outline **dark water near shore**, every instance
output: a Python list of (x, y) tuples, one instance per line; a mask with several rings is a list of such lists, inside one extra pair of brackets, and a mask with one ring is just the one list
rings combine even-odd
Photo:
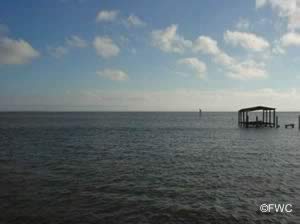
[[(300, 223), (300, 132), (298, 128), (292, 129), (283, 128), (284, 123), (297, 123), (298, 113), (279, 113), (280, 129), (241, 129), (237, 128), (237, 113), (203, 113), (201, 118), (195, 113), (0, 113), (0, 223), (73, 223), (244, 223)], [(293, 205), (293, 213), (266, 214), (259, 211), (259, 206), (263, 203), (289, 203)]]

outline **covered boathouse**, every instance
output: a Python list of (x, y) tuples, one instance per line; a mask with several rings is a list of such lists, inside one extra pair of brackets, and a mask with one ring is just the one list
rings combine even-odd
[[(275, 128), (273, 127), (278, 127), (278, 117), (276, 117), (276, 109), (274, 108), (262, 106), (255, 106), (257, 107), (252, 107), (240, 109), (238, 112), (238, 124), (240, 127), (244, 127), (248, 128), (253, 127), (257, 128), (262, 127), (270, 127)], [(255, 119), (253, 119), (253, 114), (255, 117)]]

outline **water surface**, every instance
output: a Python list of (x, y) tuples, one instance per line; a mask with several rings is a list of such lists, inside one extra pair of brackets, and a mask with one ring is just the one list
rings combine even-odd
[[(157, 223), (300, 223), (299, 215), (300, 197), (300, 133), (299, 129), (284, 129), (283, 123), (297, 123), (298, 113), (279, 113), (280, 129), (241, 129), (237, 127), (237, 113), (203, 113), (201, 118), (195, 113), (119, 113), (103, 112), (101, 113), (0, 113), (0, 223)], [(293, 212), (281, 214), (263, 214), (258, 210), (261, 203), (289, 203), (293, 205)]]

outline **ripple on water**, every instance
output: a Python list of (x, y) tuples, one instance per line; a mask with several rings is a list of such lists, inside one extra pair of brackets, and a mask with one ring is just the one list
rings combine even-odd
[[(246, 130), (237, 128), (233, 120), (235, 113), (207, 113), (200, 120), (196, 113), (73, 113), (69, 114), (33, 113), (0, 114), (0, 212), (0, 222), (9, 223), (165, 223), (299, 223), (300, 189), (300, 155), (299, 151), (300, 141), (298, 130), (272, 129)], [(258, 210), (261, 203), (292, 203), (295, 211), (291, 214), (263, 214)], [(293, 121), (297, 116), (291, 113), (279, 113), (280, 121)]]

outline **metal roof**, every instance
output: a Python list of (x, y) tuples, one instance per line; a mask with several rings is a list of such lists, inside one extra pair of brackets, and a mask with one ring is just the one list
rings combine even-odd
[(239, 110), (239, 112), (247, 112), (251, 111), (264, 110), (275, 110), (276, 108), (267, 107), (263, 106), (256, 106), (254, 107), (244, 108)]

